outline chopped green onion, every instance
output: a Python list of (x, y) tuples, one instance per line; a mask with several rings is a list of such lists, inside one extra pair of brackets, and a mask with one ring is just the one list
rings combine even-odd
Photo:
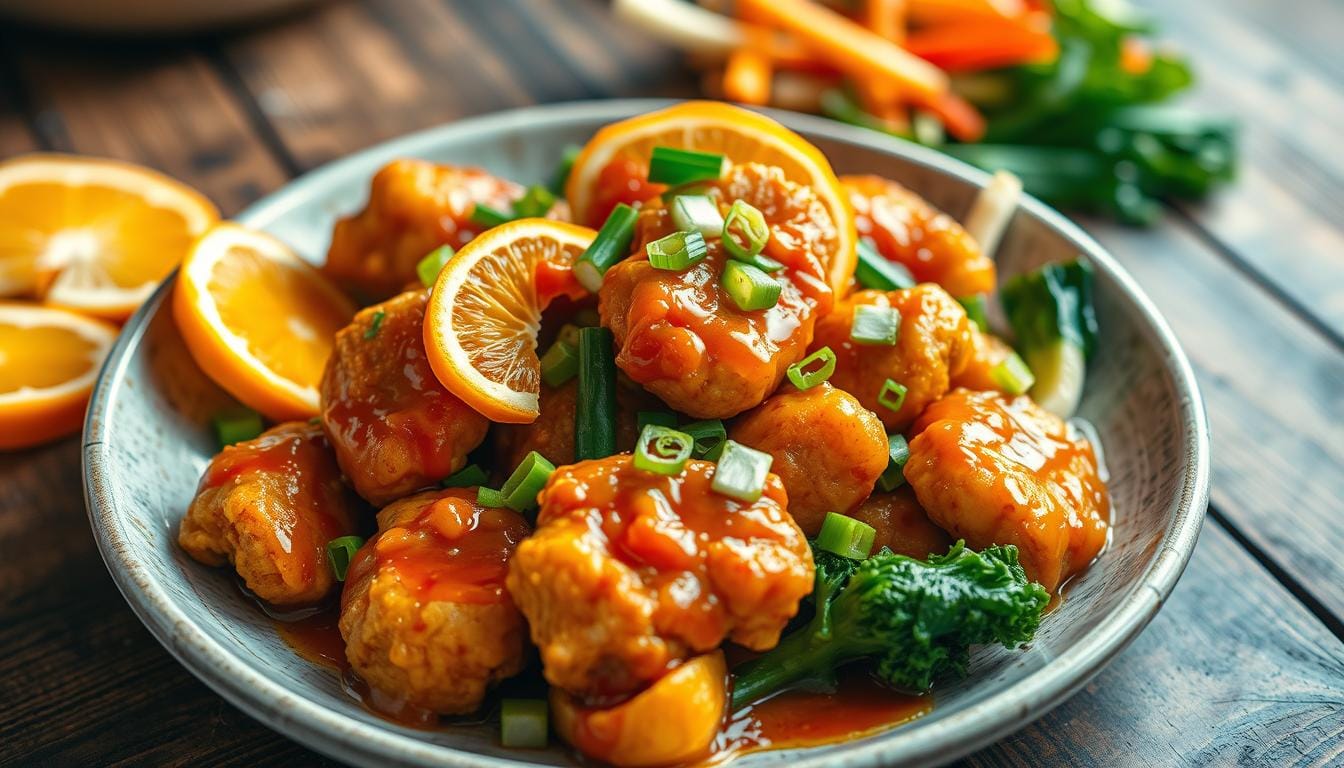
[(828, 512), (815, 542), (819, 549), (853, 560), (862, 560), (868, 557), (875, 541), (876, 531), (872, 526), (853, 518), (832, 512)]
[(561, 159), (548, 183), (549, 190), (557, 196), (564, 196), (566, 184), (574, 163), (582, 150), (579, 145), (569, 145), (564, 149)]
[[(789, 366), (785, 372), (789, 380), (799, 391), (805, 391), (827, 381), (836, 369), (837, 358), (834, 352), (828, 347), (822, 347), (801, 360)], [(813, 368), (817, 363), (821, 363), (819, 367)]]
[(511, 214), (481, 203), (475, 203), (469, 218), (472, 223), (488, 229), (511, 221), (515, 217)]
[(380, 331), (383, 322), (387, 314), (382, 310), (378, 310), (373, 313), (371, 323), (362, 336), (366, 340), (371, 340), (377, 337)]
[(724, 444), (722, 454), (717, 461), (715, 472), (711, 484), (711, 489), (720, 494), (748, 503), (755, 503), (763, 493), (769, 470), (773, 461), (773, 455), (747, 447), (732, 440), (726, 440)]
[(1005, 392), (1012, 395), (1020, 395), (1026, 393), (1035, 382), (1035, 376), (1022, 358), (1016, 352), (1012, 352), (1006, 358), (994, 366), (990, 371), (990, 376), (994, 383)]
[(503, 485), (500, 491), (506, 506), (521, 514), (537, 508), (537, 496), (555, 470), (555, 466), (539, 453), (534, 450), (529, 452)]
[(693, 437), (683, 432), (666, 427), (650, 424), (642, 429), (634, 454), (633, 462), (636, 469), (661, 475), (672, 476), (681, 473), (691, 456), (694, 445)]
[(540, 185), (533, 185), (528, 188), (522, 197), (513, 204), (514, 212), (518, 218), (544, 217), (556, 203), (556, 196), (547, 187)]
[(558, 331), (556, 339), (557, 343), (562, 342), (570, 345), (577, 349), (579, 341), (579, 332), (582, 327), (591, 327), (599, 323), (586, 324), (588, 323), (579, 324), (565, 323)]
[(336, 580), (344, 583), (350, 565), (356, 552), (364, 545), (364, 539), (354, 535), (349, 535), (329, 540), (326, 545), (326, 554), (328, 563)]
[(958, 301), (965, 309), (968, 317), (977, 327), (981, 331), (988, 331), (987, 306), (987, 298), (983, 293), (959, 298)]
[(629, 205), (621, 203), (615, 206), (592, 242), (575, 265), (574, 274), (581, 284), (591, 292), (595, 293), (600, 289), (603, 277), (609, 268), (629, 255), (630, 242), (633, 236), (637, 212)]
[(714, 237), (722, 232), (724, 220), (714, 200), (707, 195), (676, 195), (668, 205), (673, 223), (679, 230), (699, 232), (703, 237)]
[(505, 498), (502, 492), (481, 485), (478, 490), (477, 502), (480, 506), (498, 508), (506, 507)]
[(858, 259), (855, 271), (855, 279), (864, 288), (886, 291), (909, 288), (917, 283), (906, 267), (896, 262), (890, 261), (883, 257), (865, 241), (859, 241), (857, 248)]
[(877, 484), (880, 489), (885, 492), (890, 492), (901, 486), (905, 481), (903, 470), (909, 458), (909, 449), (907, 440), (903, 435), (896, 433), (888, 436), (889, 448), (889, 464), (879, 477)]
[(504, 699), (501, 704), (501, 745), (508, 748), (537, 749), (545, 748), (548, 743), (548, 703), (541, 699)]
[[(736, 200), (731, 207), (722, 227), (722, 237), (724, 246), (732, 258), (748, 261), (761, 254), (770, 238), (770, 230), (761, 211), (743, 200)], [(767, 259), (768, 262), (779, 264), (771, 260)]]
[(256, 411), (242, 407), (236, 407), (219, 412), (212, 419), (213, 430), (220, 448), (254, 439), (265, 430), (261, 415)]
[(703, 260), (707, 254), (707, 246), (703, 237), (697, 230), (687, 232), (676, 232), (646, 244), (646, 252), (650, 265), (659, 270), (681, 271)]
[(564, 384), (577, 375), (579, 358), (577, 348), (573, 345), (563, 340), (556, 340), (540, 359), (542, 381), (549, 387), (555, 388)]
[(900, 328), (901, 320), (900, 312), (892, 307), (862, 304), (855, 304), (853, 313), (850, 337), (857, 344), (892, 346), (896, 344)]
[(718, 179), (722, 176), (726, 162), (724, 155), (660, 146), (655, 146), (651, 154), (648, 178), (649, 182), (672, 185), (680, 185), (694, 182)]
[(416, 269), (418, 278), (425, 287), (432, 287), (435, 283), (438, 275), (442, 269), (455, 254), (455, 250), (450, 246), (444, 245), (431, 252), (417, 263)]
[(483, 486), (488, 480), (488, 476), (485, 470), (477, 464), (471, 464), (443, 479), (439, 484), (444, 488), (461, 488)]
[(727, 440), (726, 428), (721, 420), (713, 419), (693, 422), (682, 426), (681, 431), (691, 436), (694, 441), (692, 457), (709, 461), (717, 461)]
[(683, 196), (693, 195), (705, 196), (711, 188), (712, 182), (702, 181), (688, 183), (669, 187), (660, 195), (660, 199), (667, 205), (670, 205), (675, 198)]
[(608, 329), (600, 327), (580, 329), (578, 388), (575, 425), (575, 455), (577, 460), (605, 458), (616, 453), (616, 373), (612, 334)]
[(637, 429), (642, 433), (645, 427), (651, 425), (673, 428), (677, 427), (677, 418), (676, 414), (669, 411), (639, 411), (637, 414)]
[(906, 386), (889, 378), (884, 383), (878, 394), (877, 400), (879, 404), (894, 411), (899, 411), (903, 404), (908, 390)]
[(758, 268), (741, 261), (730, 260), (725, 263), (720, 284), (740, 310), (751, 311), (772, 308), (778, 303), (782, 288), (780, 283)]

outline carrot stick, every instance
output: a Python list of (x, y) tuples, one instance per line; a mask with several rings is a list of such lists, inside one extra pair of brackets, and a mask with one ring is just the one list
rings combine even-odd
[(910, 20), (922, 24), (958, 23), (978, 19), (998, 19), (1015, 17), (1031, 10), (1023, 0), (909, 0), (908, 13)]
[(1024, 17), (1020, 20), (976, 21), (927, 27), (909, 35), (905, 45), (910, 52), (948, 71), (957, 72), (971, 71), (1053, 59), (1058, 53), (1057, 41), (1049, 31), (1048, 22), (1040, 23), (1031, 17)]
[(920, 106), (939, 118), (949, 134), (961, 141), (970, 142), (979, 141), (984, 135), (986, 126), (984, 118), (971, 103), (949, 91), (932, 100), (917, 102)]
[(768, 104), (770, 100), (772, 71), (771, 61), (768, 57), (750, 47), (745, 47), (736, 51), (729, 56), (726, 63), (723, 82), (723, 89), (725, 97), (730, 100), (746, 104), (759, 106)]
[(864, 24), (875, 33), (886, 39), (898, 44), (902, 43), (905, 37), (906, 0), (868, 0), (864, 5)]
[(934, 66), (912, 55), (900, 47), (837, 13), (807, 0), (738, 0), (736, 7), (746, 20), (785, 30), (843, 72), (858, 80), (887, 82), (908, 94), (917, 94), (929, 100), (948, 92), (949, 84), (946, 74)]
[[(900, 92), (886, 83), (869, 80), (858, 83), (859, 95), (865, 110), (876, 117), (889, 130), (904, 133), (909, 130), (909, 115), (900, 101)], [(903, 43), (905, 36), (905, 0), (868, 0), (864, 3), (862, 18), (866, 26), (876, 34), (897, 44)]]

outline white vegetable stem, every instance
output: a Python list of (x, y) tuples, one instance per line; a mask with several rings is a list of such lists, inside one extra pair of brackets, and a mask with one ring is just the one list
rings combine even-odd
[(723, 56), (745, 44), (745, 35), (740, 24), (727, 17), (680, 0), (613, 0), (613, 11), (616, 18), (638, 27), (663, 42), (690, 52), (701, 54)]
[(1010, 172), (1000, 170), (994, 174), (990, 182), (977, 197), (964, 221), (964, 227), (975, 239), (986, 256), (993, 258), (1005, 230), (1015, 213), (1022, 194), (1022, 181)]

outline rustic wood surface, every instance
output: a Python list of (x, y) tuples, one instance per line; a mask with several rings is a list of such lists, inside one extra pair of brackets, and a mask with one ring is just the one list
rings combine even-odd
[[(1082, 222), (1134, 273), (1177, 330), (1198, 372), (1214, 432), (1214, 485), (1210, 519), (1184, 579), (1151, 627), (1086, 689), (1032, 726), (964, 761), (973, 766), (1092, 765), (1344, 765), (1344, 468), (1344, 158), (1335, 147), (1344, 130), (1344, 59), (1338, 50), (1344, 7), (1329, 0), (1225, 0), (1219, 3), (1150, 3), (1199, 67), (1198, 104), (1241, 115), (1245, 144), (1241, 182), (1209, 204), (1173, 207), (1158, 228), (1139, 232), (1092, 220)], [(695, 81), (674, 53), (613, 24), (597, 0), (371, 0), (333, 3), (259, 27), (203, 37), (125, 42), (92, 40), (0, 22), (0, 156), (42, 149), (121, 157), (156, 167), (198, 186), (230, 214), (300, 173), (368, 144), (459, 117), (530, 103), (630, 95), (691, 95)], [(0, 458), (0, 765), (332, 765), (245, 716), (193, 679), (145, 631), (112, 585), (89, 534), (80, 487), (77, 439)]]

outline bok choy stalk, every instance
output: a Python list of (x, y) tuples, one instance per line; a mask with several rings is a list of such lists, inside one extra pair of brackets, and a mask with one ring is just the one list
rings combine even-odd
[(1016, 346), (1036, 379), (1029, 393), (1041, 406), (1063, 418), (1068, 418), (1075, 411), (1082, 393), (1087, 361), (1095, 345), (1098, 325), (1093, 304), (1093, 273), (1091, 267), (1081, 260), (1047, 265), (1037, 270), (1011, 279), (1001, 288), (1000, 299), (1016, 338)]

